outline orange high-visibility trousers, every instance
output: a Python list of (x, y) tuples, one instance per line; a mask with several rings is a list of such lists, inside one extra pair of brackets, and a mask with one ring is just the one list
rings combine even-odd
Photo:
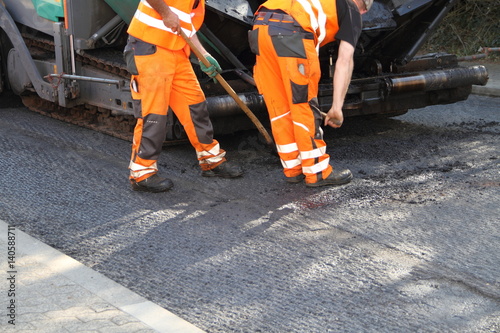
[(314, 183), (325, 178), (333, 171), (329, 163), (330, 158), (326, 151), (326, 144), (323, 139), (323, 132), (321, 126), (322, 120), (317, 99), (318, 87), (320, 76), (320, 66), (315, 43), (312, 33), (304, 31), (291, 22), (273, 22), (271, 18), (265, 25), (261, 25), (259, 21), (255, 21), (254, 29), (249, 33), (249, 42), (256, 56), (256, 63), (254, 69), (254, 77), (259, 91), (263, 96), (269, 114), (273, 134), (286, 177), (294, 177), (304, 173), (306, 183)]
[(208, 113), (205, 97), (185, 50), (172, 51), (157, 46), (154, 54), (137, 55), (137, 49), (134, 58), (138, 74), (131, 77), (131, 87), (137, 121), (134, 133), (130, 166), (130, 178), (139, 181), (147, 178), (158, 171), (157, 161), (165, 139), (167, 130), (166, 121), (169, 108), (173, 111), (183, 126), (191, 144), (195, 149), (202, 170), (209, 170), (214, 168), (225, 161), (225, 151), (219, 148), (219, 144), (213, 137), (213, 128)]

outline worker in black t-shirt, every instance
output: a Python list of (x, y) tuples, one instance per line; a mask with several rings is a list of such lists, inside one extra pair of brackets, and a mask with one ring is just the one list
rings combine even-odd
[[(313, 187), (344, 184), (351, 181), (352, 173), (348, 170), (334, 170), (329, 162), (330, 158), (326, 151), (321, 124), (328, 125), (338, 129), (343, 123), (342, 107), (353, 70), (353, 57), (356, 44), (361, 33), (362, 24), (361, 15), (367, 12), (373, 4), (373, 0), (268, 0), (261, 5), (255, 14), (253, 30), (249, 32), (249, 42), (252, 50), (256, 55), (256, 64), (254, 68), (254, 76), (259, 92), (263, 95), (269, 114), (273, 135), (283, 167), (286, 181), (290, 183), (298, 183), (305, 179), (306, 186)], [(333, 81), (333, 103), (323, 121), (317, 98), (320, 76), (319, 47), (336, 40), (340, 41)]]

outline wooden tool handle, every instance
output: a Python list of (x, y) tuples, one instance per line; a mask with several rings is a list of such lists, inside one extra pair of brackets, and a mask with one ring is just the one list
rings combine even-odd
[[(271, 137), (267, 131), (258, 119), (253, 113), (239, 97), (229, 84), (225, 80), (218, 72), (215, 77), (216, 79), (241, 108), (254, 124), (265, 139), (269, 145), (273, 145), (273, 141)], [(193, 43), (181, 29), (180, 34), (188, 44), (191, 49), (200, 60), (207, 67), (213, 66), (205, 57), (201, 52)]]

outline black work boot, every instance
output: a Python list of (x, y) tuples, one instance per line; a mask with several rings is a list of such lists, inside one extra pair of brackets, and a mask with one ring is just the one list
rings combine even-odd
[(338, 171), (332, 170), (331, 174), (326, 178), (319, 181), (315, 183), (306, 183), (306, 187), (311, 187), (332, 186), (346, 184), (350, 182), (352, 180), (353, 176), (350, 170), (346, 169)]
[(285, 177), (286, 182), (291, 183), (289, 184), (294, 184), (302, 182), (305, 178), (305, 175), (303, 174), (299, 174), (299, 175), (292, 177)]
[(212, 177), (231, 178), (235, 178), (240, 176), (243, 174), (243, 170), (239, 166), (235, 165), (233, 165), (227, 162), (223, 162), (223, 163), (214, 168), (210, 170), (203, 170), (202, 172), (202, 176), (207, 177)]
[(167, 191), (173, 187), (173, 182), (169, 179), (161, 177), (155, 174), (137, 183), (134, 179), (130, 179), (132, 190), (137, 191), (147, 192), (151, 192), (155, 193)]

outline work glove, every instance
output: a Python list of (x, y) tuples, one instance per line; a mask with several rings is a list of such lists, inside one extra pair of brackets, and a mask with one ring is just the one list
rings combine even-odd
[(215, 77), (219, 72), (220, 74), (222, 70), (217, 60), (210, 55), (211, 54), (206, 54), (205, 57), (210, 63), (212, 65), (208, 67), (200, 60), (199, 61), (200, 67), (202, 71), (206, 73), (210, 78), (213, 78), (215, 83), (217, 83), (217, 81)]

